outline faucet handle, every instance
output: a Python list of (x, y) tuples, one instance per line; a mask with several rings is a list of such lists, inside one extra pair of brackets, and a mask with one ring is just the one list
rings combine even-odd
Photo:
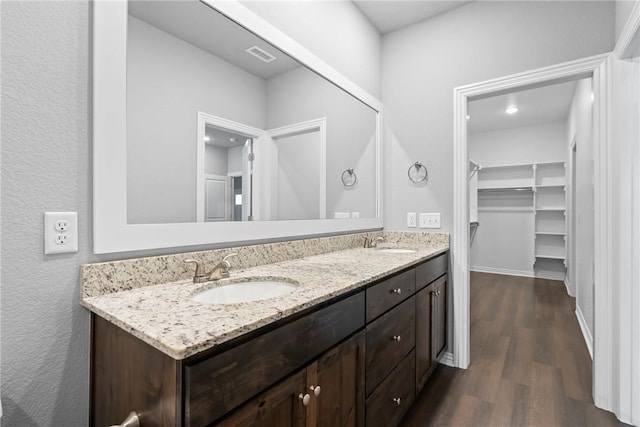
[(226, 263), (229, 268), (231, 267), (231, 265), (228, 260), (230, 258), (239, 255), (236, 253), (232, 253), (227, 255), (223, 258), (222, 262)]
[(193, 281), (196, 283), (196, 279), (203, 276), (202, 269), (202, 263), (200, 260), (192, 259), (186, 259), (185, 258), (184, 263), (193, 263), (196, 265), (196, 269), (195, 269)]

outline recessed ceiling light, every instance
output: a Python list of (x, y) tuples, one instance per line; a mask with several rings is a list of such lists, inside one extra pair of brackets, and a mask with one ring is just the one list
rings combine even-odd
[(505, 111), (508, 114), (515, 114), (519, 110), (517, 106), (510, 106), (506, 108)]
[(204, 139), (205, 143), (206, 142), (210, 141), (211, 138), (209, 136), (205, 136)]
[(232, 137), (230, 138), (230, 142), (236, 142), (236, 138)]
[(470, 120), (470, 115), (467, 115), (466, 118), (466, 120)]

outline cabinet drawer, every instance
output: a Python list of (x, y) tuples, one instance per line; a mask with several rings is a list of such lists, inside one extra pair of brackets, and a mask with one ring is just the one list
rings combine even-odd
[(366, 423), (367, 427), (392, 427), (397, 425), (401, 420), (415, 399), (414, 377), (415, 371), (415, 353), (412, 351), (375, 390), (366, 402)]
[(421, 264), (416, 267), (416, 290), (419, 290), (448, 271), (448, 252), (447, 252)]
[(185, 426), (208, 425), (229, 411), (297, 369), (354, 332), (364, 326), (364, 291), (309, 314), (220, 354), (185, 368)]
[(415, 345), (415, 297), (411, 297), (390, 311), (367, 326), (366, 333), (366, 394), (369, 395), (373, 390), (389, 373), (398, 363)]
[(415, 293), (415, 269), (411, 269), (383, 281), (371, 287), (366, 290), (367, 309), (366, 310), (366, 319), (367, 323), (371, 321), (391, 308)]

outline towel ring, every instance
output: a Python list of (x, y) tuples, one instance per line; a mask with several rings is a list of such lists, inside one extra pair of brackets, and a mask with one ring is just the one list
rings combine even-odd
[[(425, 182), (428, 180), (428, 172), (425, 166), (421, 162), (417, 161), (412, 165), (409, 168), (407, 173), (409, 178), (412, 182), (417, 184)], [(422, 176), (421, 170), (424, 170), (424, 176), (420, 177)]]
[(343, 171), (341, 175), (341, 180), (344, 186), (347, 187), (351, 187), (355, 185), (357, 181), (357, 176), (353, 168), (348, 168)]

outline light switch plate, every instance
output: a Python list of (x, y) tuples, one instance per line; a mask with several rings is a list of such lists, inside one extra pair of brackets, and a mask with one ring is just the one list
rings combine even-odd
[(441, 228), (440, 213), (419, 213), (419, 228)]
[(45, 254), (53, 254), (78, 252), (78, 220), (77, 212), (45, 212), (44, 217), (44, 250)]

